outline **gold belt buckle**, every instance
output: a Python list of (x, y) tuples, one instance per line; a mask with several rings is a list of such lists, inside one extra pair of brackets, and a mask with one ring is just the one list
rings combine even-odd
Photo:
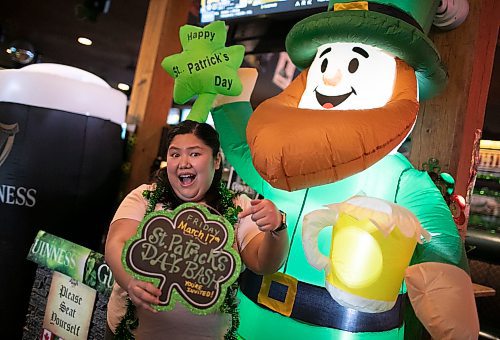
[[(286, 274), (279, 272), (269, 275), (263, 276), (262, 282), (259, 293), (257, 299), (258, 303), (262, 304), (270, 309), (288, 317), (291, 315), (295, 299), (297, 292), (297, 280), (293, 277)], [(286, 297), (284, 301), (277, 300), (269, 296), (269, 294), (272, 282), (276, 282), (283, 285), (287, 287)]]

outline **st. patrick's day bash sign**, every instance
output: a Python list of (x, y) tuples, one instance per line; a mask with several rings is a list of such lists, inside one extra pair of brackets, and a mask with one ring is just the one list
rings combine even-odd
[(122, 261), (126, 270), (132, 275), (138, 279), (151, 282), (161, 289), (160, 304), (154, 307), (158, 310), (165, 311), (172, 310), (177, 302), (182, 302), (192, 313), (204, 315), (215, 311), (223, 302), (227, 289), (238, 277), (241, 265), (239, 254), (232, 248), (234, 240), (234, 232), (230, 223), (221, 216), (211, 214), (204, 206), (192, 203), (185, 203), (171, 212), (163, 211), (157, 211), (147, 215), (141, 223), (136, 234), (126, 243), (122, 256)]

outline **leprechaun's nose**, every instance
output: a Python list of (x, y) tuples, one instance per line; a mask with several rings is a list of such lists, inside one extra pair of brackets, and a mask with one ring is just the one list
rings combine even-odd
[(336, 86), (342, 79), (342, 74), (340, 70), (338, 69), (334, 72), (328, 72), (323, 74), (323, 81), (325, 85), (332, 86)]

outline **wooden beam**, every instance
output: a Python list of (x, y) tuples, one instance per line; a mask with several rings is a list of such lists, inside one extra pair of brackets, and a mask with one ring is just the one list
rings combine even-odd
[(166, 124), (167, 115), (172, 103), (173, 80), (161, 67), (161, 61), (167, 56), (182, 51), (179, 39), (179, 27), (187, 23), (188, 14), (193, 2), (189, 0), (150, 0), (137, 66), (134, 79), (127, 118), (127, 123), (136, 125), (136, 134), (135, 145), (131, 155), (131, 167), (130, 174), (126, 187), (128, 191), (149, 180), (151, 166), (157, 155), (162, 129)]
[(475, 139), (481, 136), (477, 134), (482, 129), (497, 40), (500, 14), (500, 5), (498, 0), (468, 0), (470, 7), (468, 17), (462, 25), (451, 31), (441, 31), (433, 30), (430, 36), (440, 53), (449, 74), (449, 82), (443, 93), (432, 99), (422, 103), (416, 125), (412, 134), (412, 143), (410, 155), (410, 160), (416, 168), (421, 168), (423, 163), (433, 156), (440, 161), (441, 171), (450, 173), (456, 180), (455, 192), (465, 197), (474, 180), (471, 170), (474, 166)]
[(458, 158), (457, 169), (457, 193), (462, 195), (471, 194), (475, 180), (475, 175), (477, 167), (476, 161), (472, 158), (480, 151), (475, 148), (474, 142), (476, 131), (483, 129), (485, 110), (488, 97), (495, 54), (498, 38), (500, 19), (500, 4), (497, 0), (481, 1), (481, 6), (479, 14), (479, 21), (477, 29), (477, 41), (473, 51), (474, 55), (473, 71), (471, 78), (471, 85), (467, 97), (468, 99), (462, 133), (460, 152), (461, 157)]

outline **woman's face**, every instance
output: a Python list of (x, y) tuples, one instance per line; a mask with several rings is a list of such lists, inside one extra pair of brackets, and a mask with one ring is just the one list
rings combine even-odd
[(216, 158), (213, 157), (212, 149), (208, 146), (200, 139), (193, 134), (182, 134), (174, 137), (168, 149), (167, 160), (167, 169), (168, 179), (176, 195), (182, 200), (186, 202), (199, 202), (204, 200), (206, 193), (211, 186), (215, 171), (220, 167), (220, 162), (221, 158), (219, 152)]

